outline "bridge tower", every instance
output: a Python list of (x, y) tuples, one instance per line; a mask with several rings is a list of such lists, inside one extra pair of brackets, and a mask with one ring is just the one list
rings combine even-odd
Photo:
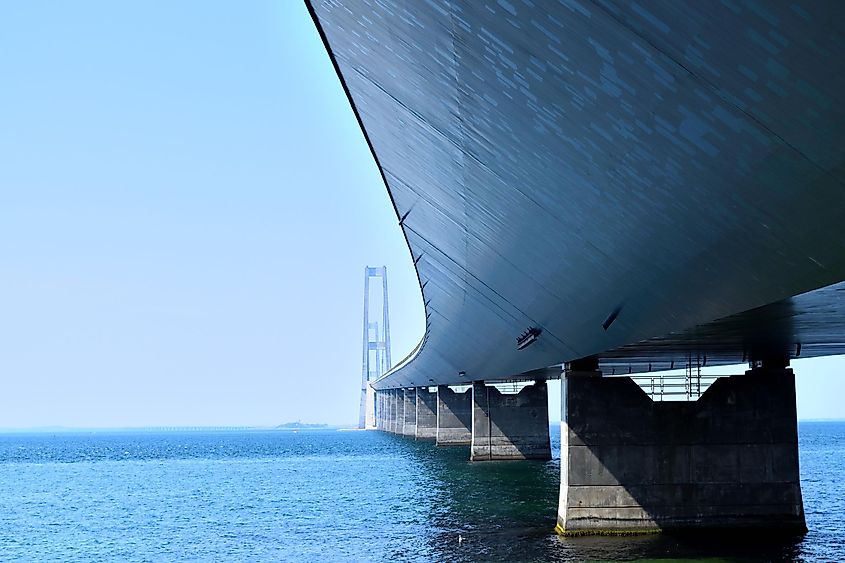
[[(372, 267), (367, 266), (365, 270), (364, 298), (363, 347), (363, 361), (359, 421), (359, 428), (375, 428), (376, 412), (375, 392), (370, 383), (383, 375), (391, 366), (388, 305), (387, 272), (386, 266)], [(377, 278), (381, 278), (381, 292), (378, 291), (378, 284), (370, 285), (370, 280)]]

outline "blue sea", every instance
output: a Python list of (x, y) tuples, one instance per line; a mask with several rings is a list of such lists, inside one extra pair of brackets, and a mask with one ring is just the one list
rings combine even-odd
[[(321, 430), (309, 431), (122, 431), (0, 434), (0, 561), (464, 561), (701, 560), (750, 561), (845, 560), (845, 422), (808, 422), (800, 424), (801, 476), (809, 533), (802, 537), (733, 538), (723, 537), (676, 538), (667, 536), (562, 539), (554, 533), (560, 462), (468, 462), (468, 448), (443, 448), (379, 432)], [(553, 440), (559, 443), (559, 428), (553, 430)]]

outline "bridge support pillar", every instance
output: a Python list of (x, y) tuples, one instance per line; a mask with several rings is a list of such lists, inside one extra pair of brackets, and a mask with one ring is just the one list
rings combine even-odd
[(386, 423), (386, 430), (391, 433), (397, 433), (397, 426), (398, 410), (396, 389), (389, 389), (386, 392), (387, 412), (388, 411)]
[(425, 440), (435, 440), (437, 431), (437, 397), (435, 392), (431, 392), (428, 388), (423, 387), (416, 390), (416, 439)]
[(473, 401), (472, 424), (471, 461), (492, 460), (518, 460), (527, 459), (550, 460), (551, 456), (548, 413), (548, 399), (546, 381), (538, 381), (533, 384), (525, 387), (516, 395), (505, 395), (494, 387), (485, 385), (482, 381), (474, 383), (472, 389)]
[(379, 392), (380, 400), (380, 429), (383, 431), (388, 431), (389, 413), (389, 390), (383, 390)]
[(381, 398), (380, 402), (381, 408), (381, 413), (380, 417), (381, 423), (381, 430), (385, 431), (389, 431), (389, 423), (390, 405), (389, 401), (390, 397), (389, 395), (390, 391), (388, 390), (383, 390), (379, 392)]
[(403, 425), (404, 413), (403, 408), (404, 402), (403, 397), (403, 393), (401, 389), (393, 389), (392, 392), (393, 398), (392, 402), (393, 412), (391, 419), (391, 432), (395, 434), (401, 434)]
[(448, 386), (440, 385), (437, 389), (437, 401), (436, 414), (437, 418), (436, 445), (440, 446), (463, 445), (470, 445), (472, 436), (472, 400), (471, 389), (459, 394)]
[(389, 431), (388, 425), (389, 423), (389, 415), (390, 411), (389, 406), (389, 390), (380, 390), (381, 402), (381, 413), (380, 417), (381, 421), (381, 430), (385, 431)]
[(400, 398), (403, 402), (403, 414), (402, 425), (400, 431), (402, 435), (406, 436), (415, 437), (416, 433), (416, 388), (407, 388), (400, 391)]
[(791, 369), (762, 369), (716, 380), (696, 402), (653, 402), (629, 377), (601, 378), (599, 372), (568, 372), (562, 383), (561, 483), (557, 530), (566, 535), (650, 532), (675, 529), (718, 528), (773, 528), (806, 531), (798, 469), (797, 428), (794, 377)]
[(384, 431), (388, 431), (389, 411), (389, 390), (384, 390), (379, 392), (380, 398), (380, 405), (381, 409), (380, 420), (380, 429)]
[(382, 428), (382, 417), (383, 413), (382, 400), (383, 396), (381, 391), (375, 391), (375, 415), (376, 429), (381, 430)]

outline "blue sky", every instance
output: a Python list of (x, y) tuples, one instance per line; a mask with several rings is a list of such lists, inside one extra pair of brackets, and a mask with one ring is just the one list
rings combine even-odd
[(210, 424), (271, 424), (300, 419), (342, 423), (357, 420), (357, 395), (360, 384), (363, 269), (366, 264), (387, 264), (390, 273), (394, 346), (397, 352), (411, 349), (422, 329), (422, 308), (411, 263), (387, 195), (328, 58), (304, 6), (296, 2), (203, 2), (85, 3), (22, 2), (6, 7), (0, 25), (0, 107), (4, 107), (0, 132), (0, 295), (3, 389), (0, 395), (0, 426), (94, 426)]
[[(0, 374), (0, 427), (276, 424), (297, 419), (343, 424), (357, 420), (361, 357), (363, 266), (387, 264), (389, 270), (393, 358), (400, 358), (415, 345), (423, 329), (422, 306), (411, 261), (387, 195), (333, 69), (303, 4), (296, 2), (203, 2), (22, 2), (6, 5), (0, 25), (0, 120)], [(841, 358), (796, 363), (801, 417), (843, 417)], [(556, 385), (551, 408), (557, 411)]]

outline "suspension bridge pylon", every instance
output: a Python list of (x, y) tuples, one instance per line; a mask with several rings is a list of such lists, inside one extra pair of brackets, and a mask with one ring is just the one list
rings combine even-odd
[[(359, 428), (375, 428), (376, 412), (375, 392), (370, 383), (383, 375), (391, 367), (387, 278), (387, 267), (367, 267), (365, 268), (364, 293), (363, 350), (363, 358), (359, 421)], [(370, 281), (377, 278), (381, 278), (381, 292), (378, 292), (378, 283), (371, 286)]]

